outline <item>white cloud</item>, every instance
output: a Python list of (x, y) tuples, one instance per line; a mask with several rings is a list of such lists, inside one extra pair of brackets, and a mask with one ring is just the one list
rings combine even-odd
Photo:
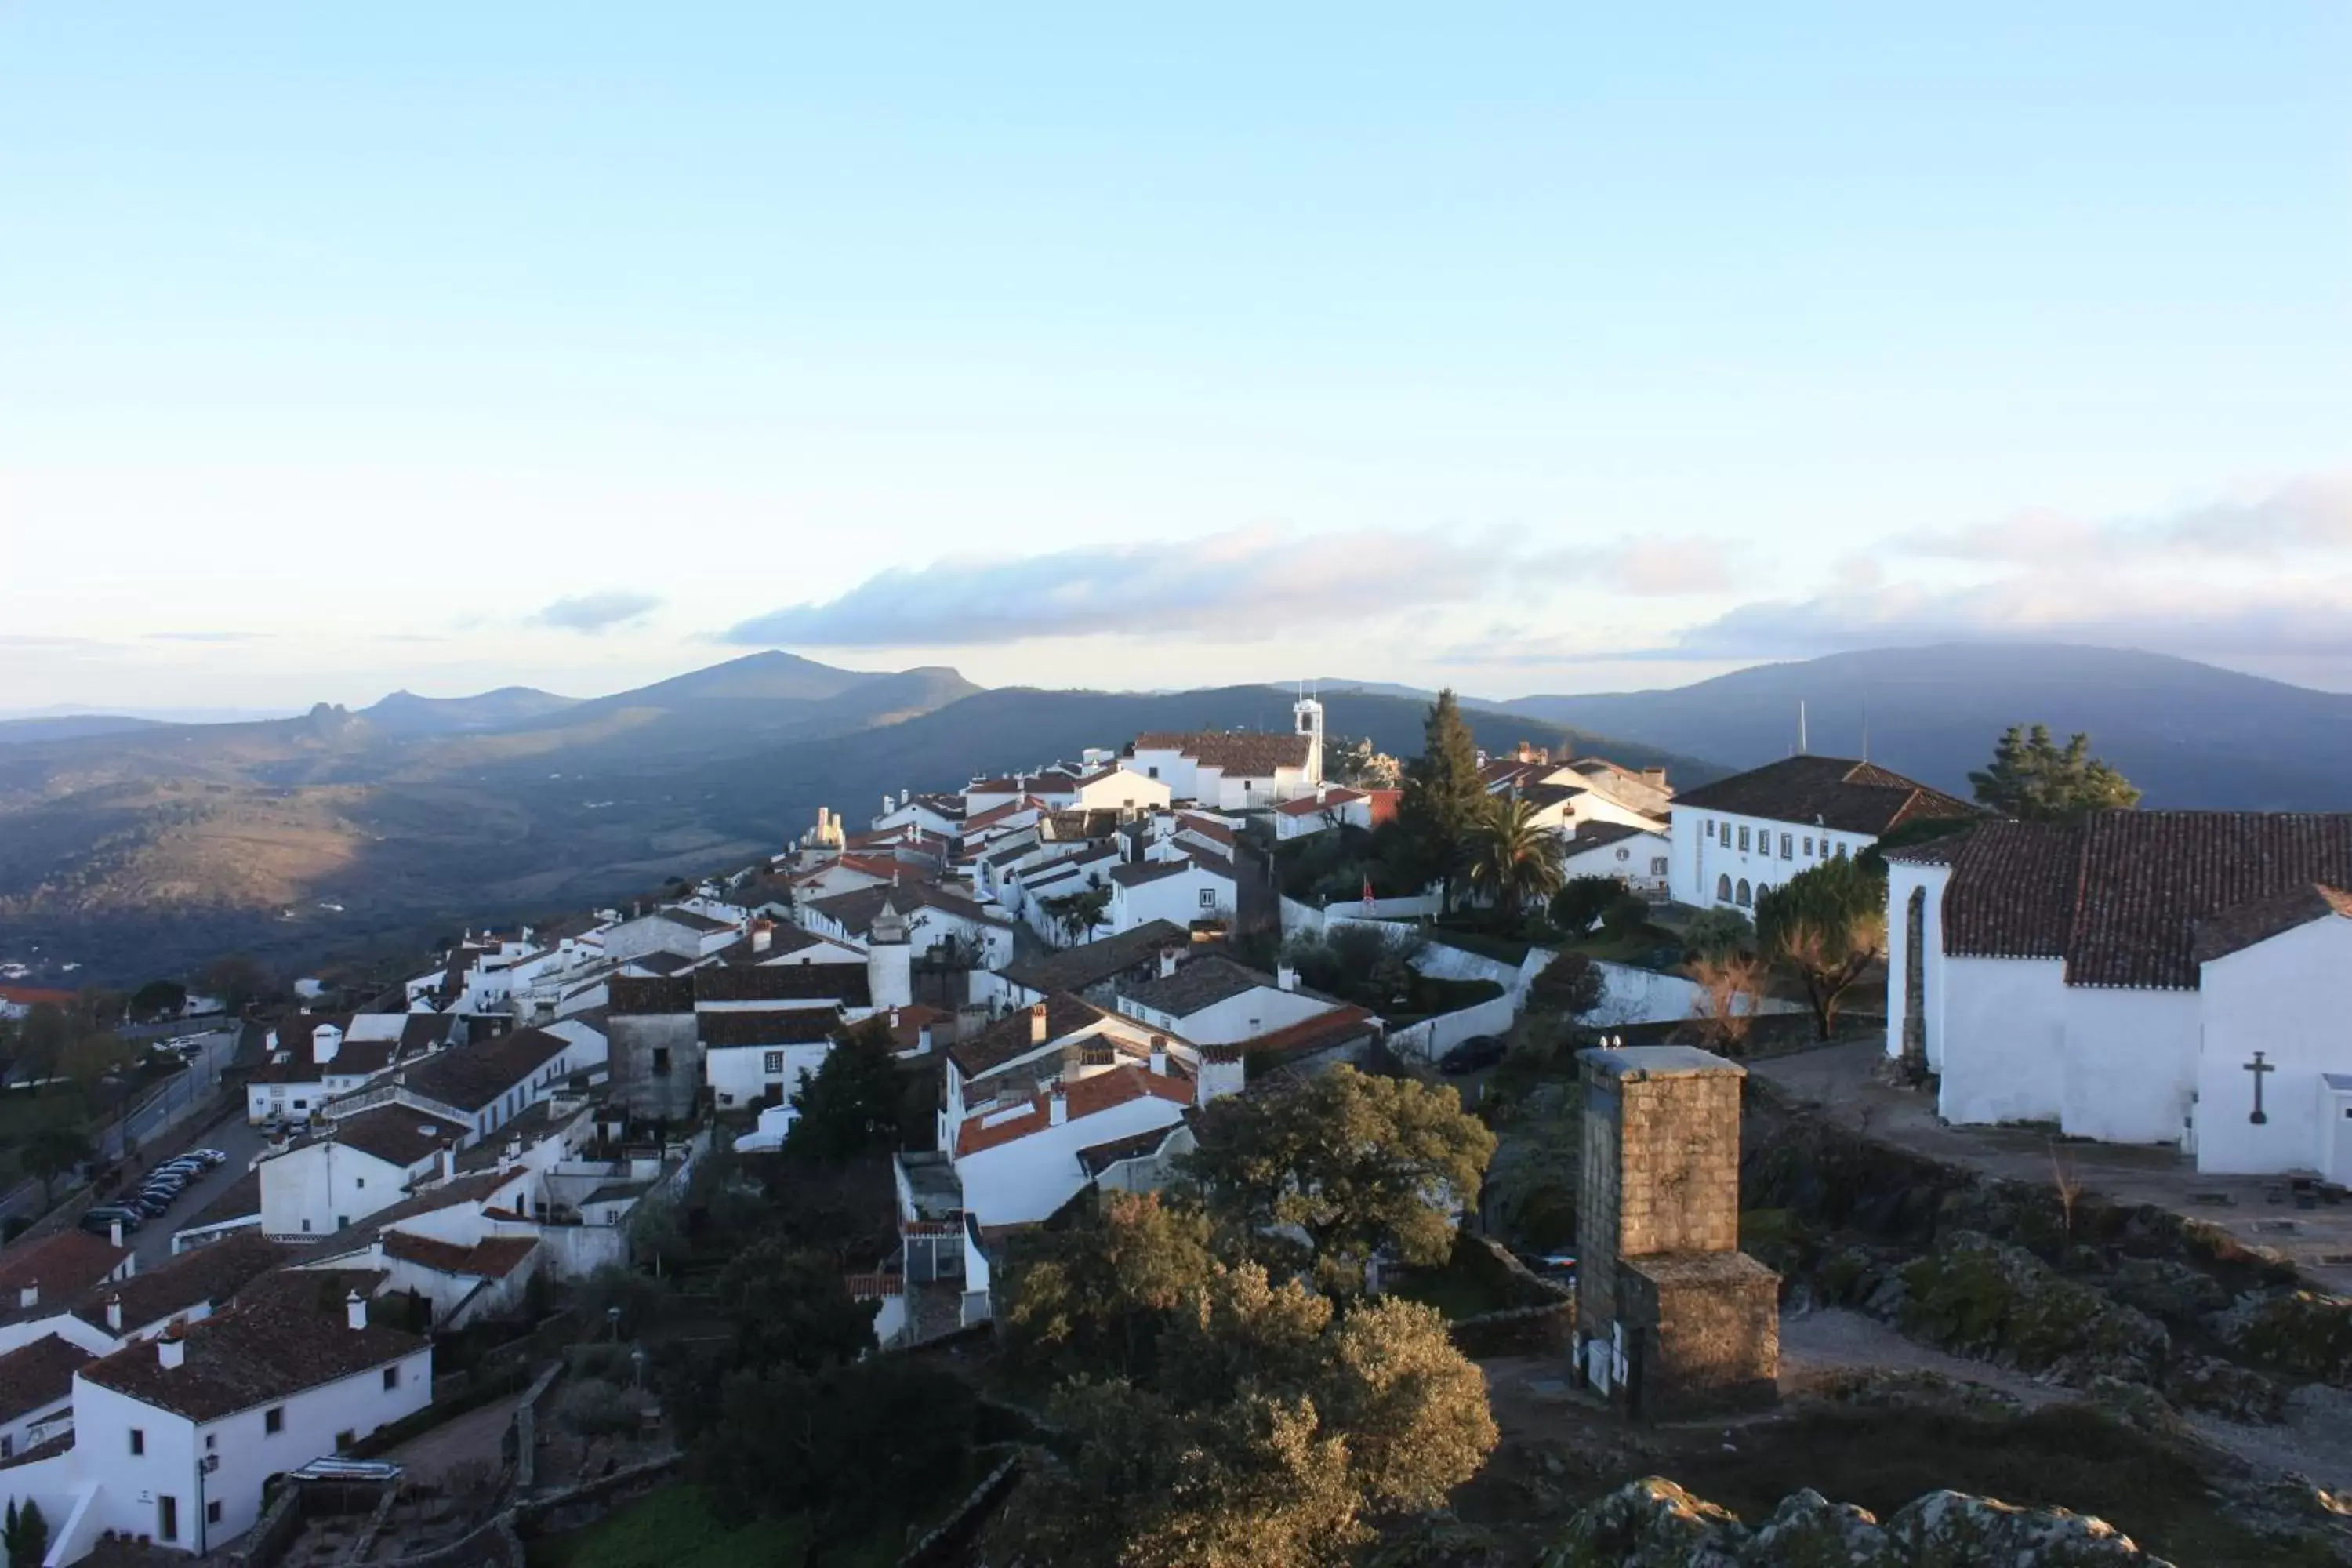
[(625, 590), (610, 590), (560, 598), (541, 609), (532, 619), (541, 625), (593, 636), (647, 616), (663, 602), (655, 595)]

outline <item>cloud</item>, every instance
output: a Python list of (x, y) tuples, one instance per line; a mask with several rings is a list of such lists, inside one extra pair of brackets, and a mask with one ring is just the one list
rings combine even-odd
[(1889, 545), (1896, 552), (1928, 559), (2020, 564), (2052, 564), (2137, 559), (2152, 554), (2170, 557), (2273, 558), (2286, 553), (2335, 552), (2352, 549), (2352, 476), (2324, 476), (2299, 479), (2259, 495), (2209, 502), (2158, 516), (2094, 521), (2045, 511), (2028, 512), (1968, 528), (1901, 536)]
[(269, 634), (237, 631), (166, 631), (142, 634), (145, 639), (209, 644), (227, 644), (267, 639)]
[(1864, 592), (1843, 589), (1803, 600), (1749, 604), (1678, 635), (1671, 644), (1636, 657), (1708, 659), (1793, 658), (1891, 645), (1998, 641), (2086, 644), (2144, 648), (2187, 656), (2225, 658), (2275, 656), (2352, 657), (2352, 576), (2231, 587), (2198, 582), (2116, 576), (2101, 579), (2019, 577), (1944, 590), (1899, 584)]
[(608, 590), (556, 599), (530, 618), (536, 624), (593, 636), (644, 617), (662, 603), (657, 595), (628, 590)]
[(884, 572), (825, 603), (789, 606), (745, 621), (719, 634), (729, 644), (844, 647), (988, 645), (1052, 637), (1206, 634), (1254, 640), (1279, 637), (1308, 625), (1362, 624), (1401, 612), (1472, 602), (1531, 580), (1571, 579), (1570, 558), (1531, 555), (1494, 533), (1465, 536), (1367, 530), (1310, 535), (1263, 526), (1151, 544), (1092, 546), (1005, 561), (955, 559)]

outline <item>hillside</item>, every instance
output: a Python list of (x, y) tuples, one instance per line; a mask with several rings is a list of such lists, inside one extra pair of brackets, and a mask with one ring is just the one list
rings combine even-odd
[(1806, 704), (1810, 747), (1818, 753), (1860, 755), (1866, 716), (1868, 755), (1887, 766), (1965, 796), (1968, 771), (1984, 765), (2000, 731), (2011, 723), (2044, 721), (2058, 734), (2088, 731), (2095, 749), (2144, 791), (2148, 806), (2281, 811), (2343, 810), (2350, 802), (2344, 781), (2352, 774), (2352, 696), (2319, 692), (2162, 655), (2084, 647), (1972, 645), (1872, 650), (1743, 670), (1679, 689), (1606, 695), (1529, 697), (1502, 706), (1541, 721), (1591, 728), (1663, 748), (1696, 752), (1736, 767), (1754, 766), (1789, 754), (1796, 743), (1798, 703)]
[(577, 706), (577, 700), (523, 687), (509, 687), (469, 697), (448, 699), (424, 698), (404, 690), (396, 691), (359, 711), (359, 716), (383, 735), (425, 735), (501, 729)]
[[(956, 788), (975, 771), (1001, 772), (1124, 742), (1141, 730), (1289, 726), (1289, 706), (1258, 686), (1158, 695), (975, 689), (950, 669), (840, 673), (757, 655), (700, 674), (471, 733), (390, 734), (368, 714), (323, 707), (299, 720), (152, 732), (0, 751), (0, 958), (38, 941), (49, 953), (69, 951), (97, 976), (132, 979), (191, 966), (221, 951), (247, 947), (294, 963), (388, 937), (561, 911), (653, 889), (669, 878), (747, 863), (804, 828), (821, 804), (861, 821), (886, 790)], [(1409, 699), (1335, 692), (1326, 703), (1328, 730), (1403, 755), (1417, 751), (1425, 705)], [(1574, 744), (1634, 765), (1666, 765), (1683, 784), (1719, 776), (1720, 769), (1654, 749), (1577, 735)], [(1468, 715), (1482, 743), (1497, 750), (1523, 738), (1557, 745), (1559, 727), (1484, 711)]]

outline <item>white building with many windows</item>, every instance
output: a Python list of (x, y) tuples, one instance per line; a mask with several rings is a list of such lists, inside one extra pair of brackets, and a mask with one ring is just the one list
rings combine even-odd
[(1675, 799), (1671, 815), (1669, 889), (1674, 900), (1700, 908), (1752, 909), (1757, 896), (1816, 864), (1861, 853), (1895, 828), (1921, 819), (1973, 817), (1981, 814), (1971, 805), (1867, 762), (1801, 754), (1683, 793)]

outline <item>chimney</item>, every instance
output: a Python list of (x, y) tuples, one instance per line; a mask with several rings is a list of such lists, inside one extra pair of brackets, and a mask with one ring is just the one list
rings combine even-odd
[(1166, 1037), (1151, 1036), (1149, 1058), (1149, 1071), (1155, 1076), (1165, 1076), (1168, 1070), (1168, 1056)]
[(39, 1295), (38, 1280), (35, 1279), (27, 1282), (19, 1289), (19, 1309), (31, 1309), (38, 1304)]
[(1057, 1087), (1050, 1095), (1048, 1102), (1049, 1126), (1060, 1126), (1066, 1124), (1067, 1120), (1067, 1107), (1066, 1095)]
[(347, 1293), (346, 1302), (347, 1324), (353, 1331), (364, 1330), (368, 1325), (367, 1304), (355, 1289)]
[(177, 1369), (184, 1364), (185, 1357), (185, 1342), (177, 1328), (166, 1331), (157, 1342), (158, 1361), (161, 1367), (166, 1370)]
[(1048, 1038), (1048, 1011), (1046, 1004), (1040, 1002), (1032, 1005), (1029, 1009), (1031, 1045), (1043, 1045)]
[(1181, 950), (1173, 946), (1164, 946), (1160, 950), (1159, 962), (1159, 976), (1163, 979), (1173, 976), (1177, 971), (1181, 956)]
[(772, 944), (773, 926), (772, 921), (763, 919), (753, 921), (751, 931), (751, 950), (756, 953), (770, 952)]
[(917, 1049), (918, 1054), (928, 1055), (932, 1050), (933, 1043), (932, 1026), (928, 1022), (919, 1026)]
[(381, 1270), (385, 1267), (384, 1253), (384, 1245), (380, 1236), (370, 1242), (369, 1250), (369, 1266), (372, 1270)]
[(889, 1007), (888, 1017), (888, 1026), (894, 1032), (898, 1027), (900, 1021), (900, 1009), (896, 1005)]
[(343, 1032), (340, 1028), (331, 1025), (322, 1024), (316, 1026), (312, 1033), (312, 1053), (314, 1064), (324, 1065), (332, 1062), (338, 1053)]
[(894, 799), (890, 792), (885, 791), (882, 795), (884, 814), (888, 814), (894, 807)]
[(109, 1294), (105, 1303), (105, 1320), (109, 1332), (119, 1335), (122, 1330), (122, 1305), (119, 1294)]
[(440, 1179), (445, 1182), (455, 1180), (455, 1150), (451, 1141), (444, 1138), (439, 1152), (439, 1166)]
[(1280, 990), (1286, 993), (1295, 992), (1297, 987), (1297, 973), (1292, 965), (1285, 963), (1277, 964), (1276, 976), (1277, 985)]
[(121, 1218), (117, 1217), (110, 1221), (109, 1234), (110, 1237), (110, 1245), (118, 1249), (124, 1246)]

